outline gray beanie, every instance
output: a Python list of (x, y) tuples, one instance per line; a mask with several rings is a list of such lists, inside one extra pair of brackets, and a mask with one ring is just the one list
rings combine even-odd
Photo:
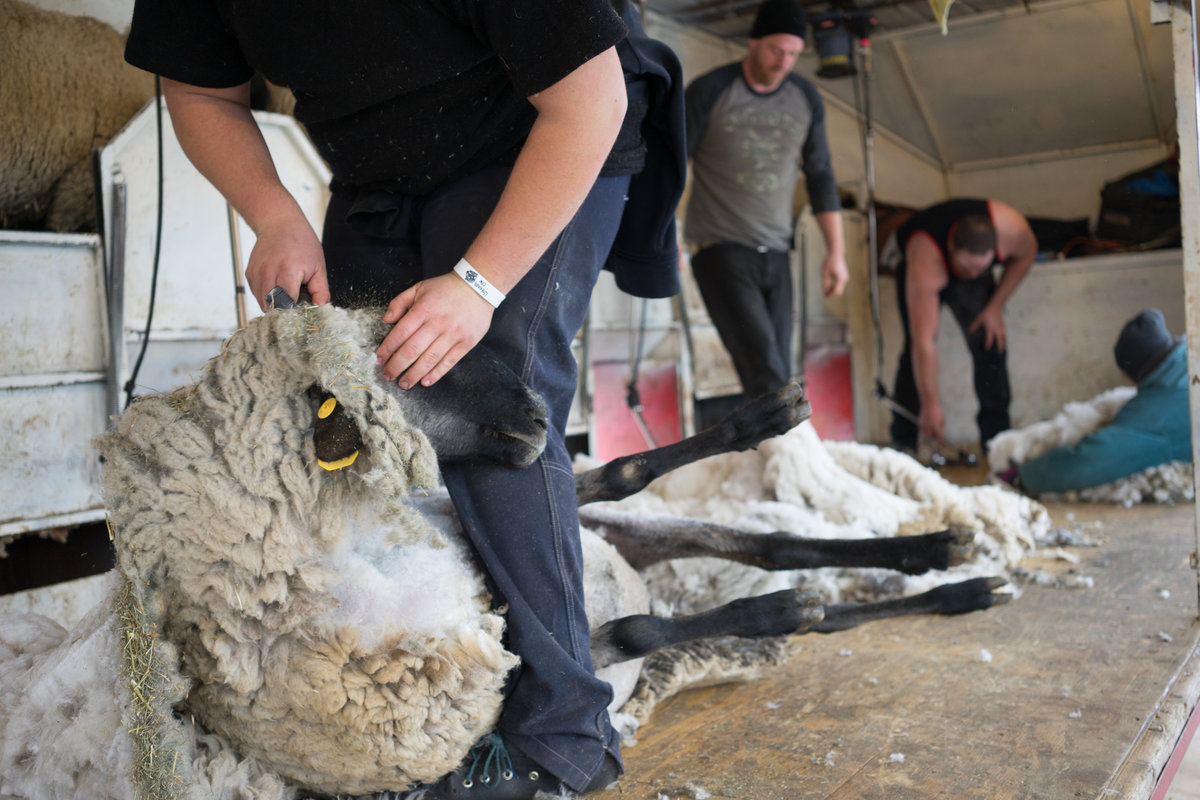
[(1152, 308), (1144, 310), (1124, 325), (1114, 347), (1114, 356), (1117, 364), (1122, 371), (1135, 382), (1139, 382), (1157, 367), (1176, 344), (1178, 340), (1172, 338), (1167, 328), (1163, 314), (1157, 309)]
[(806, 12), (800, 0), (764, 0), (758, 11), (749, 38), (754, 39), (781, 33), (791, 34), (804, 39), (806, 35)]

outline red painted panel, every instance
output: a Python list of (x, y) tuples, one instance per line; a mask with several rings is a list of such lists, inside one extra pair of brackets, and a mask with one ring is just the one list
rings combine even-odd
[(679, 412), (678, 384), (676, 367), (673, 363), (657, 364), (642, 362), (639, 367), (638, 392), (642, 407), (642, 415), (654, 443), (648, 442), (638, 425), (634, 414), (627, 404), (627, 389), (631, 375), (631, 366), (627, 361), (593, 363), (593, 415), (595, 450), (591, 455), (603, 461), (680, 441), (682, 428)]

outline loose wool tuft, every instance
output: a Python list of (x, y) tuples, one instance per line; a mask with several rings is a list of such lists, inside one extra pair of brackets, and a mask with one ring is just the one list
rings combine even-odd
[[(1012, 466), (1022, 464), (1058, 446), (1073, 445), (1089, 434), (1109, 424), (1123, 407), (1136, 393), (1136, 387), (1121, 386), (1103, 392), (1087, 401), (1067, 403), (1054, 418), (998, 434), (990, 443), (988, 457), (990, 472), (999, 474)], [(1122, 504), (1127, 507), (1143, 502), (1173, 503), (1193, 500), (1195, 495), (1194, 472), (1193, 465), (1185, 462), (1169, 462), (1103, 485), (1066, 493), (1045, 494), (1046, 499)]]
[[(120, 567), (147, 613), (142, 636), (160, 635), (178, 647), (178, 659), (168, 665), (192, 682), (185, 709), (207, 730), (290, 783), (315, 791), (352, 794), (404, 788), (454, 769), (474, 742), (492, 728), (500, 710), (502, 681), (517, 659), (499, 646), (502, 618), (491, 612), (481, 579), (464, 552), (405, 502), (411, 491), (436, 485), (436, 463), (424, 435), (405, 424), (399, 407), (378, 377), (372, 346), (379, 322), (366, 313), (323, 307), (267, 314), (234, 335), (193, 387), (136, 402), (99, 443), (105, 458), (105, 485)], [(316, 416), (306, 390), (315, 383), (332, 392), (364, 433), (364, 447), (354, 469), (328, 473), (317, 467), (310, 432)]]

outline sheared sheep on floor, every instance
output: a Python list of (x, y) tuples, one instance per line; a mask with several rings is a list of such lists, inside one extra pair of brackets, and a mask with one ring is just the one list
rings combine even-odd
[[(138, 401), (100, 442), (118, 561), (108, 600), (69, 633), (35, 616), (0, 621), (0, 696), (7, 713), (0, 725), (0, 796), (40, 798), (224, 797), (293, 798), (304, 792), (365, 794), (431, 780), (455, 767), (497, 717), (504, 675), (515, 659), (500, 646), (501, 617), (491, 609), (479, 575), (457, 536), (456, 522), (436, 484), (435, 463), (425, 435), (406, 421), (400, 393), (378, 381), (373, 349), (381, 329), (377, 314), (324, 307), (267, 314), (233, 336), (194, 386)], [(832, 522), (807, 507), (832, 488), (830, 469), (858, 487), (857, 497), (894, 508), (892, 523), (874, 512), (858, 531), (882, 524), (884, 534), (936, 527), (928, 498), (946, 487), (913, 489), (924, 482), (905, 478), (909, 497), (895, 497), (833, 464), (812, 432), (799, 431), (771, 445), (770, 469), (742, 477), (749, 498), (764, 494), (753, 482), (771, 481), (774, 511), (759, 520), (788, 519), (793, 502), (799, 524), (771, 527), (812, 534), (808, 526), (846, 533), (854, 515)], [(353, 467), (331, 473), (316, 468), (312, 438), (315, 408), (307, 390), (315, 383), (332, 391), (363, 435), (362, 455)], [(630, 580), (633, 603), (596, 611), (589, 593), (589, 614), (597, 624), (614, 614), (648, 610), (644, 585), (612, 548), (585, 533), (588, 568)], [(957, 611), (987, 607), (996, 582), (984, 581)], [(990, 566), (1002, 565), (1007, 547), (985, 545)], [(983, 531), (990, 515), (963, 511)], [(1035, 503), (1016, 509), (1038, 525)], [(483, 401), (507, 407), (493, 388)], [(529, 451), (527, 440), (499, 444)]]
[[(821, 441), (807, 421), (786, 434), (763, 442), (756, 450), (717, 456), (681, 468), (652, 483), (644, 492), (611, 505), (630, 513), (659, 514), (713, 521), (743, 530), (762, 532), (785, 530), (816, 538), (858, 538), (903, 536), (950, 528), (974, 532), (974, 557), (954, 570), (955, 577), (1006, 574), (1050, 527), (1050, 515), (1040, 503), (996, 486), (958, 487), (899, 451), (865, 444)], [(642, 570), (657, 608), (676, 613), (692, 613), (703, 606), (800, 585), (819, 589), (826, 601), (869, 600), (924, 590), (946, 579), (936, 572), (915, 576), (880, 570), (765, 571), (719, 559), (678, 559)], [(578, 469), (592, 462), (580, 457)], [(592, 511), (582, 511), (586, 522)]]
[[(997, 476), (1012, 466), (1022, 464), (1061, 445), (1073, 445), (1089, 434), (1109, 424), (1121, 409), (1138, 392), (1135, 386), (1120, 386), (1103, 392), (1086, 401), (1070, 402), (1052, 419), (998, 434), (989, 444), (988, 460), (991, 473)], [(1142, 502), (1173, 503), (1193, 500), (1195, 495), (1193, 464), (1176, 461), (1149, 468), (1138, 473), (1106, 484), (1077, 491), (1044, 495), (1044, 499), (1120, 504), (1128, 507)]]

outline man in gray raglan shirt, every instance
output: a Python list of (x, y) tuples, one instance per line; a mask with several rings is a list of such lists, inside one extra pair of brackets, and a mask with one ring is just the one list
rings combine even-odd
[(808, 195), (828, 250), (821, 273), (825, 296), (841, 294), (847, 281), (839, 198), (825, 133), (823, 102), (812, 84), (791, 71), (804, 45), (806, 21), (803, 5), (797, 0), (765, 0), (759, 9), (751, 33), (748, 53), (742, 61), (719, 67), (695, 79), (686, 89), (687, 145), (692, 164), (692, 189), (685, 222), (685, 237), (696, 248), (691, 268), (710, 316), (735, 365), (745, 394), (752, 397), (777, 388), (791, 379), (792, 289), (789, 255), (793, 237), (795, 185), (803, 168)]

